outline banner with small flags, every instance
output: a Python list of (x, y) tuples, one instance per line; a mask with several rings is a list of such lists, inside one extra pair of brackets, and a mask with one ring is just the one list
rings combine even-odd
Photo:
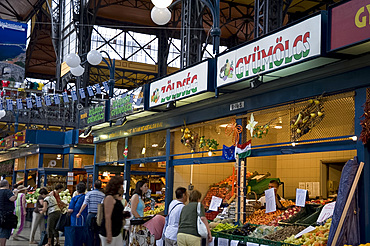
[(42, 101), (41, 97), (37, 97), (36, 95), (36, 105), (38, 108), (42, 107)]
[(55, 94), (54, 97), (54, 102), (56, 105), (60, 104), (60, 100), (59, 95)]
[(1, 110), (5, 109), (3, 107), (3, 99), (0, 98), (0, 110)]
[(23, 108), (22, 99), (16, 99), (17, 108), (18, 110), (22, 110)]
[(68, 95), (67, 92), (63, 92), (62, 95), (64, 103), (68, 103), (69, 101)]
[(90, 97), (94, 96), (94, 94), (92, 86), (88, 86), (87, 88), (88, 94)]
[(96, 94), (101, 94), (101, 89), (100, 84), (96, 84), (94, 85), (96, 89)]
[(27, 108), (29, 109), (33, 107), (32, 102), (32, 98), (28, 97), (26, 99)]
[(51, 99), (49, 95), (47, 95), (44, 97), (45, 103), (48, 107), (49, 106), (51, 105)]
[(7, 110), (10, 111), (14, 110), (13, 109), (13, 101), (11, 99), (7, 99), (6, 102), (7, 106)]
[(74, 91), (71, 91), (72, 100), (75, 101), (77, 101), (78, 100), (76, 91), (72, 90)]
[(79, 90), (80, 96), (82, 99), (86, 98), (85, 92), (83, 88), (80, 88)]
[(106, 92), (109, 92), (109, 87), (107, 82), (105, 82), (107, 81), (103, 82), (103, 86)]

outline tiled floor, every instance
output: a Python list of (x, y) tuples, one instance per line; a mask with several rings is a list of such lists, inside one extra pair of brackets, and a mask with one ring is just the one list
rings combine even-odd
[[(33, 246), (37, 246), (37, 244), (29, 244), (29, 240), (30, 234), (31, 229), (29, 224), (27, 221), (26, 226), (21, 233), (19, 239), (19, 241), (14, 241), (12, 236), (8, 241), (7, 239), (6, 245), (9, 246), (23, 246), (28, 245)], [(38, 243), (40, 239), (40, 235), (38, 229), (36, 232), (35, 239)], [(60, 237), (60, 241), (61, 245), (64, 245), (64, 237)]]

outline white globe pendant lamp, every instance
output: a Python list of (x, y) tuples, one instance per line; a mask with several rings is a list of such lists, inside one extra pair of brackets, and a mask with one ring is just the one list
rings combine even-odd
[(152, 0), (152, 3), (156, 6), (154, 7), (161, 8), (167, 8), (172, 2), (172, 0)]
[(168, 23), (170, 21), (171, 17), (171, 12), (166, 8), (159, 8), (155, 6), (154, 6), (151, 12), (151, 17), (154, 23), (158, 25), (164, 25)]
[(81, 62), (81, 60), (80, 58), (77, 54), (73, 53), (72, 53), (67, 55), (66, 60), (67, 65), (71, 68), (75, 68), (79, 66)]
[(100, 52), (96, 50), (91, 50), (87, 55), (87, 59), (90, 64), (92, 65), (96, 65), (100, 64), (102, 60), (102, 56)]
[(6, 111), (4, 110), (0, 110), (0, 119), (4, 117), (6, 115)]
[(71, 73), (75, 76), (80, 76), (84, 73), (84, 69), (83, 67), (79, 65), (79, 66), (70, 69)]

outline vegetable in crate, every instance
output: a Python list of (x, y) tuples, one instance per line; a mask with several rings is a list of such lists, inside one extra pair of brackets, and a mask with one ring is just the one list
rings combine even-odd
[(250, 234), (249, 233), (249, 237), (257, 238), (261, 238), (261, 239), (270, 234), (276, 232), (280, 229), (280, 227), (276, 227), (272, 226), (263, 225), (258, 227)]
[(260, 210), (256, 210), (252, 215), (246, 217), (246, 222), (248, 223), (262, 225), (266, 225), (276, 218), (276, 217), (282, 213), (281, 209), (274, 212), (268, 213), (266, 215), (265, 210), (266, 209), (258, 209)]
[(227, 230), (228, 230), (238, 227), (233, 225), (234, 224), (224, 223), (220, 223), (212, 229), (213, 232), (217, 232)]
[(257, 226), (249, 224), (245, 224), (243, 227), (239, 228), (237, 228), (231, 232), (234, 235), (243, 236), (247, 236), (257, 228)]
[(286, 221), (291, 219), (298, 214), (301, 209), (300, 207), (291, 207), (283, 212), (282, 214), (277, 217), (272, 221), (268, 224), (273, 226), (277, 226), (280, 224), (277, 222), (282, 221)]
[(282, 241), (293, 235), (295, 235), (305, 229), (307, 227), (301, 226), (287, 226), (269, 235), (265, 236), (265, 240), (266, 239), (274, 241)]

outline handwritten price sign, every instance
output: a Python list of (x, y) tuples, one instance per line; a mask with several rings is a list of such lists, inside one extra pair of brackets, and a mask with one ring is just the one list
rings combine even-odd
[(317, 220), (318, 223), (321, 223), (331, 217), (333, 214), (336, 202), (331, 202), (333, 203), (326, 204), (322, 210)]

